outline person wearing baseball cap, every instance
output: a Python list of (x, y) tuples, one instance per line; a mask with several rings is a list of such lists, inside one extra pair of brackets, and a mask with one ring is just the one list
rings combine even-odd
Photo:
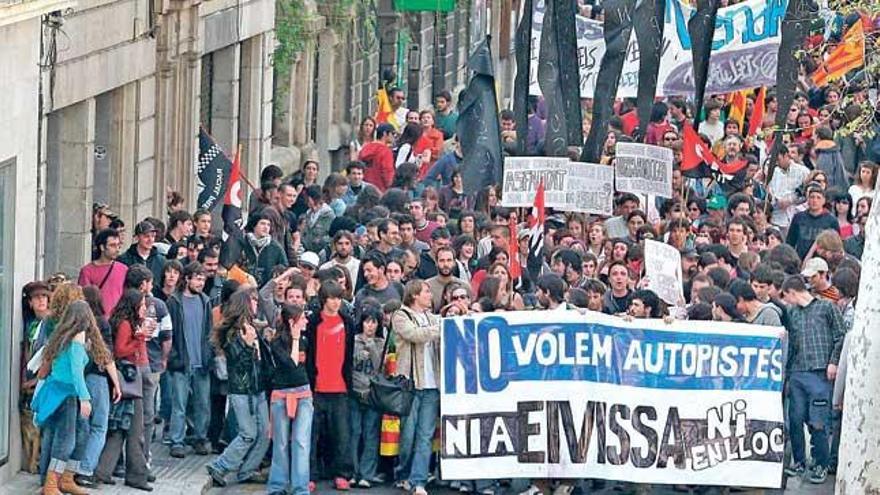
[(130, 267), (138, 264), (145, 265), (153, 274), (153, 280), (161, 280), (166, 257), (160, 253), (155, 245), (155, 238), (158, 231), (157, 227), (151, 222), (147, 220), (143, 220), (136, 225), (134, 231), (135, 243), (130, 246), (128, 250), (119, 257), (118, 261)]
[(840, 300), (841, 296), (837, 288), (832, 285), (828, 277), (829, 267), (826, 261), (819, 257), (813, 257), (806, 262), (801, 273), (810, 285), (813, 295), (831, 302), (835, 303)]
[(113, 220), (118, 218), (118, 215), (109, 208), (108, 204), (97, 202), (92, 205), (92, 234), (94, 235), (104, 229), (110, 228)]

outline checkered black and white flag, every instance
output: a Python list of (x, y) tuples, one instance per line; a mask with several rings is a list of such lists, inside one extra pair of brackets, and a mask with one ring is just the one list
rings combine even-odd
[(225, 196), (232, 164), (228, 157), (210, 135), (201, 127), (199, 133), (199, 151), (196, 174), (198, 190), (197, 208), (204, 209), (211, 211)]

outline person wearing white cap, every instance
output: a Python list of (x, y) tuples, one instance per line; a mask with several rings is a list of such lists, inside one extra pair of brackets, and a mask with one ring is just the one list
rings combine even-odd
[(829, 268), (827, 262), (823, 259), (819, 257), (813, 257), (806, 262), (801, 273), (805, 278), (809, 284), (812, 292), (814, 296), (836, 303), (841, 297), (838, 289), (831, 284), (828, 276)]

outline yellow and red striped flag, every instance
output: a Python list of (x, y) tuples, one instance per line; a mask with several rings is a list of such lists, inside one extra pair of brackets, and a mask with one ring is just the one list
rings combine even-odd
[(734, 92), (730, 97), (730, 108), (728, 116), (728, 120), (732, 120), (737, 122), (741, 133), (742, 133), (744, 124), (747, 101), (745, 90)]
[(752, 112), (749, 119), (749, 126), (747, 136), (754, 136), (761, 129), (765, 113), (766, 87), (762, 86), (756, 95)]
[(814, 84), (819, 87), (823, 87), (830, 82), (843, 76), (852, 70), (862, 66), (865, 62), (865, 35), (862, 22), (856, 22), (845, 34), (843, 42), (831, 51), (824, 63), (811, 75)]
[(375, 118), (377, 124), (386, 123), (391, 115), (393, 115), (393, 111), (386, 88), (383, 86), (377, 90), (377, 110)]

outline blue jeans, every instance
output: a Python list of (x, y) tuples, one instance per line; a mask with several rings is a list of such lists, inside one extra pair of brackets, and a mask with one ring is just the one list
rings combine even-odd
[(794, 463), (805, 464), (805, 441), (803, 429), (803, 425), (807, 424), (810, 432), (812, 449), (812, 457), (817, 465), (827, 467), (829, 463), (829, 441), (828, 436), (831, 423), (831, 399), (833, 384), (826, 379), (825, 371), (792, 372), (789, 378), (789, 433)]
[[(351, 430), (351, 451), (353, 459), (353, 477), (358, 480), (364, 479), (371, 482), (375, 477), (378, 463), (380, 427), (380, 413), (357, 400), (351, 397), (349, 406)], [(363, 440), (363, 448), (362, 453), (358, 455)]]
[(410, 414), (406, 417), (401, 419), (400, 454), (396, 474), (398, 480), (408, 479), (413, 487), (424, 486), (427, 480), (432, 452), (432, 444), (437, 420), (439, 416), (439, 392), (436, 388), (426, 390), (416, 390)]
[(273, 451), (267, 489), (270, 494), (279, 492), (297, 495), (309, 495), (310, 468), (309, 464), (313, 415), (314, 411), (313, 401), (311, 397), (299, 399), (297, 403), (296, 416), (293, 420), (288, 417), (285, 401), (273, 401), (271, 406)]
[(55, 411), (45, 424), (41, 433), (41, 448), (47, 452), (46, 458), (48, 461), (45, 465), (41, 465), (41, 474), (51, 471), (57, 473), (63, 473), (68, 467), (67, 465), (75, 448), (76, 438), (76, 422), (79, 415), (79, 404), (77, 398), (71, 396), (66, 399)]
[(269, 446), (269, 421), (268, 406), (263, 392), (256, 395), (230, 394), (227, 397), (231, 407), (235, 412), (238, 423), (238, 434), (213, 463), (214, 467), (222, 473), (237, 472), (237, 481), (241, 482), (250, 478), (259, 471), (259, 466)]
[(108, 380), (106, 376), (95, 374), (88, 374), (85, 378), (88, 390), (91, 396), (92, 413), (88, 419), (77, 415), (76, 438), (76, 446), (72, 458), (79, 461), (78, 474), (89, 476), (93, 475), (105, 444), (107, 432), (110, 407), (110, 394)]
[(169, 378), (169, 374), (167, 371), (161, 373), (159, 381), (159, 417), (165, 421), (167, 427), (170, 422), (172, 403), (172, 389)]
[(170, 435), (173, 446), (183, 446), (186, 432), (186, 413), (189, 400), (192, 395), (192, 422), (196, 441), (206, 441), (208, 424), (210, 415), (210, 405), (209, 401), (210, 385), (209, 372), (204, 369), (192, 369), (194, 370), (168, 372), (168, 381), (171, 386), (172, 394), (172, 410), (170, 426)]

